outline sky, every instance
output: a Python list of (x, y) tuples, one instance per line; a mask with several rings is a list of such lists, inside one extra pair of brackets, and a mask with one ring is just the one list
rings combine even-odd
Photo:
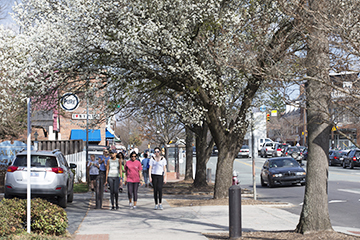
[(13, 28), (15, 24), (10, 15), (9, 14), (10, 10), (11, 12), (11, 7), (13, 6), (14, 0), (0, 0), (0, 5), (2, 10), (3, 9), (0, 14), (0, 24), (6, 26), (4, 27), (9, 27)]

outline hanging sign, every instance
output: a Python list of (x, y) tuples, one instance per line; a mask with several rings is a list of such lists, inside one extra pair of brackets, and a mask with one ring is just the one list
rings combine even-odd
[(65, 110), (70, 112), (76, 110), (79, 105), (79, 99), (77, 95), (72, 93), (67, 93), (63, 95), (60, 100), (60, 104), (61, 108)]

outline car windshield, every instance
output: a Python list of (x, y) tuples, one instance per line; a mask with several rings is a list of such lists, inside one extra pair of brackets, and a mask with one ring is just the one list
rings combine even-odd
[(240, 148), (243, 149), (249, 149), (249, 146), (248, 145), (244, 145)]
[(299, 166), (298, 162), (292, 159), (278, 159), (270, 161), (269, 166), (270, 168), (274, 168), (291, 167), (297, 167)]
[[(31, 167), (58, 167), (58, 164), (56, 158), (53, 156), (32, 155), (31, 155)], [(25, 155), (20, 155), (22, 156), (17, 156), (15, 160), (13, 165), (16, 166), (27, 166), (27, 156)]]
[(295, 152), (299, 150), (296, 148), (288, 148), (288, 150), (286, 151), (291, 152)]

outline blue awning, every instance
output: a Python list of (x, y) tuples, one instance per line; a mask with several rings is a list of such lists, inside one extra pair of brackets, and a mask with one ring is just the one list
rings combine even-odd
[(116, 137), (111, 133), (109, 132), (107, 128), (106, 129), (106, 139), (110, 139), (108, 138), (112, 139)]
[[(70, 139), (73, 140), (81, 140), (86, 141), (86, 130), (82, 129), (72, 129)], [(89, 129), (88, 132), (88, 141), (91, 142), (101, 142), (101, 133), (99, 129)]]

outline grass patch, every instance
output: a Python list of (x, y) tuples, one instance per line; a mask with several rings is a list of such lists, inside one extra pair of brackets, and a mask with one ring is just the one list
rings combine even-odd
[(84, 193), (89, 191), (88, 184), (86, 183), (75, 183), (74, 186), (74, 193)]

